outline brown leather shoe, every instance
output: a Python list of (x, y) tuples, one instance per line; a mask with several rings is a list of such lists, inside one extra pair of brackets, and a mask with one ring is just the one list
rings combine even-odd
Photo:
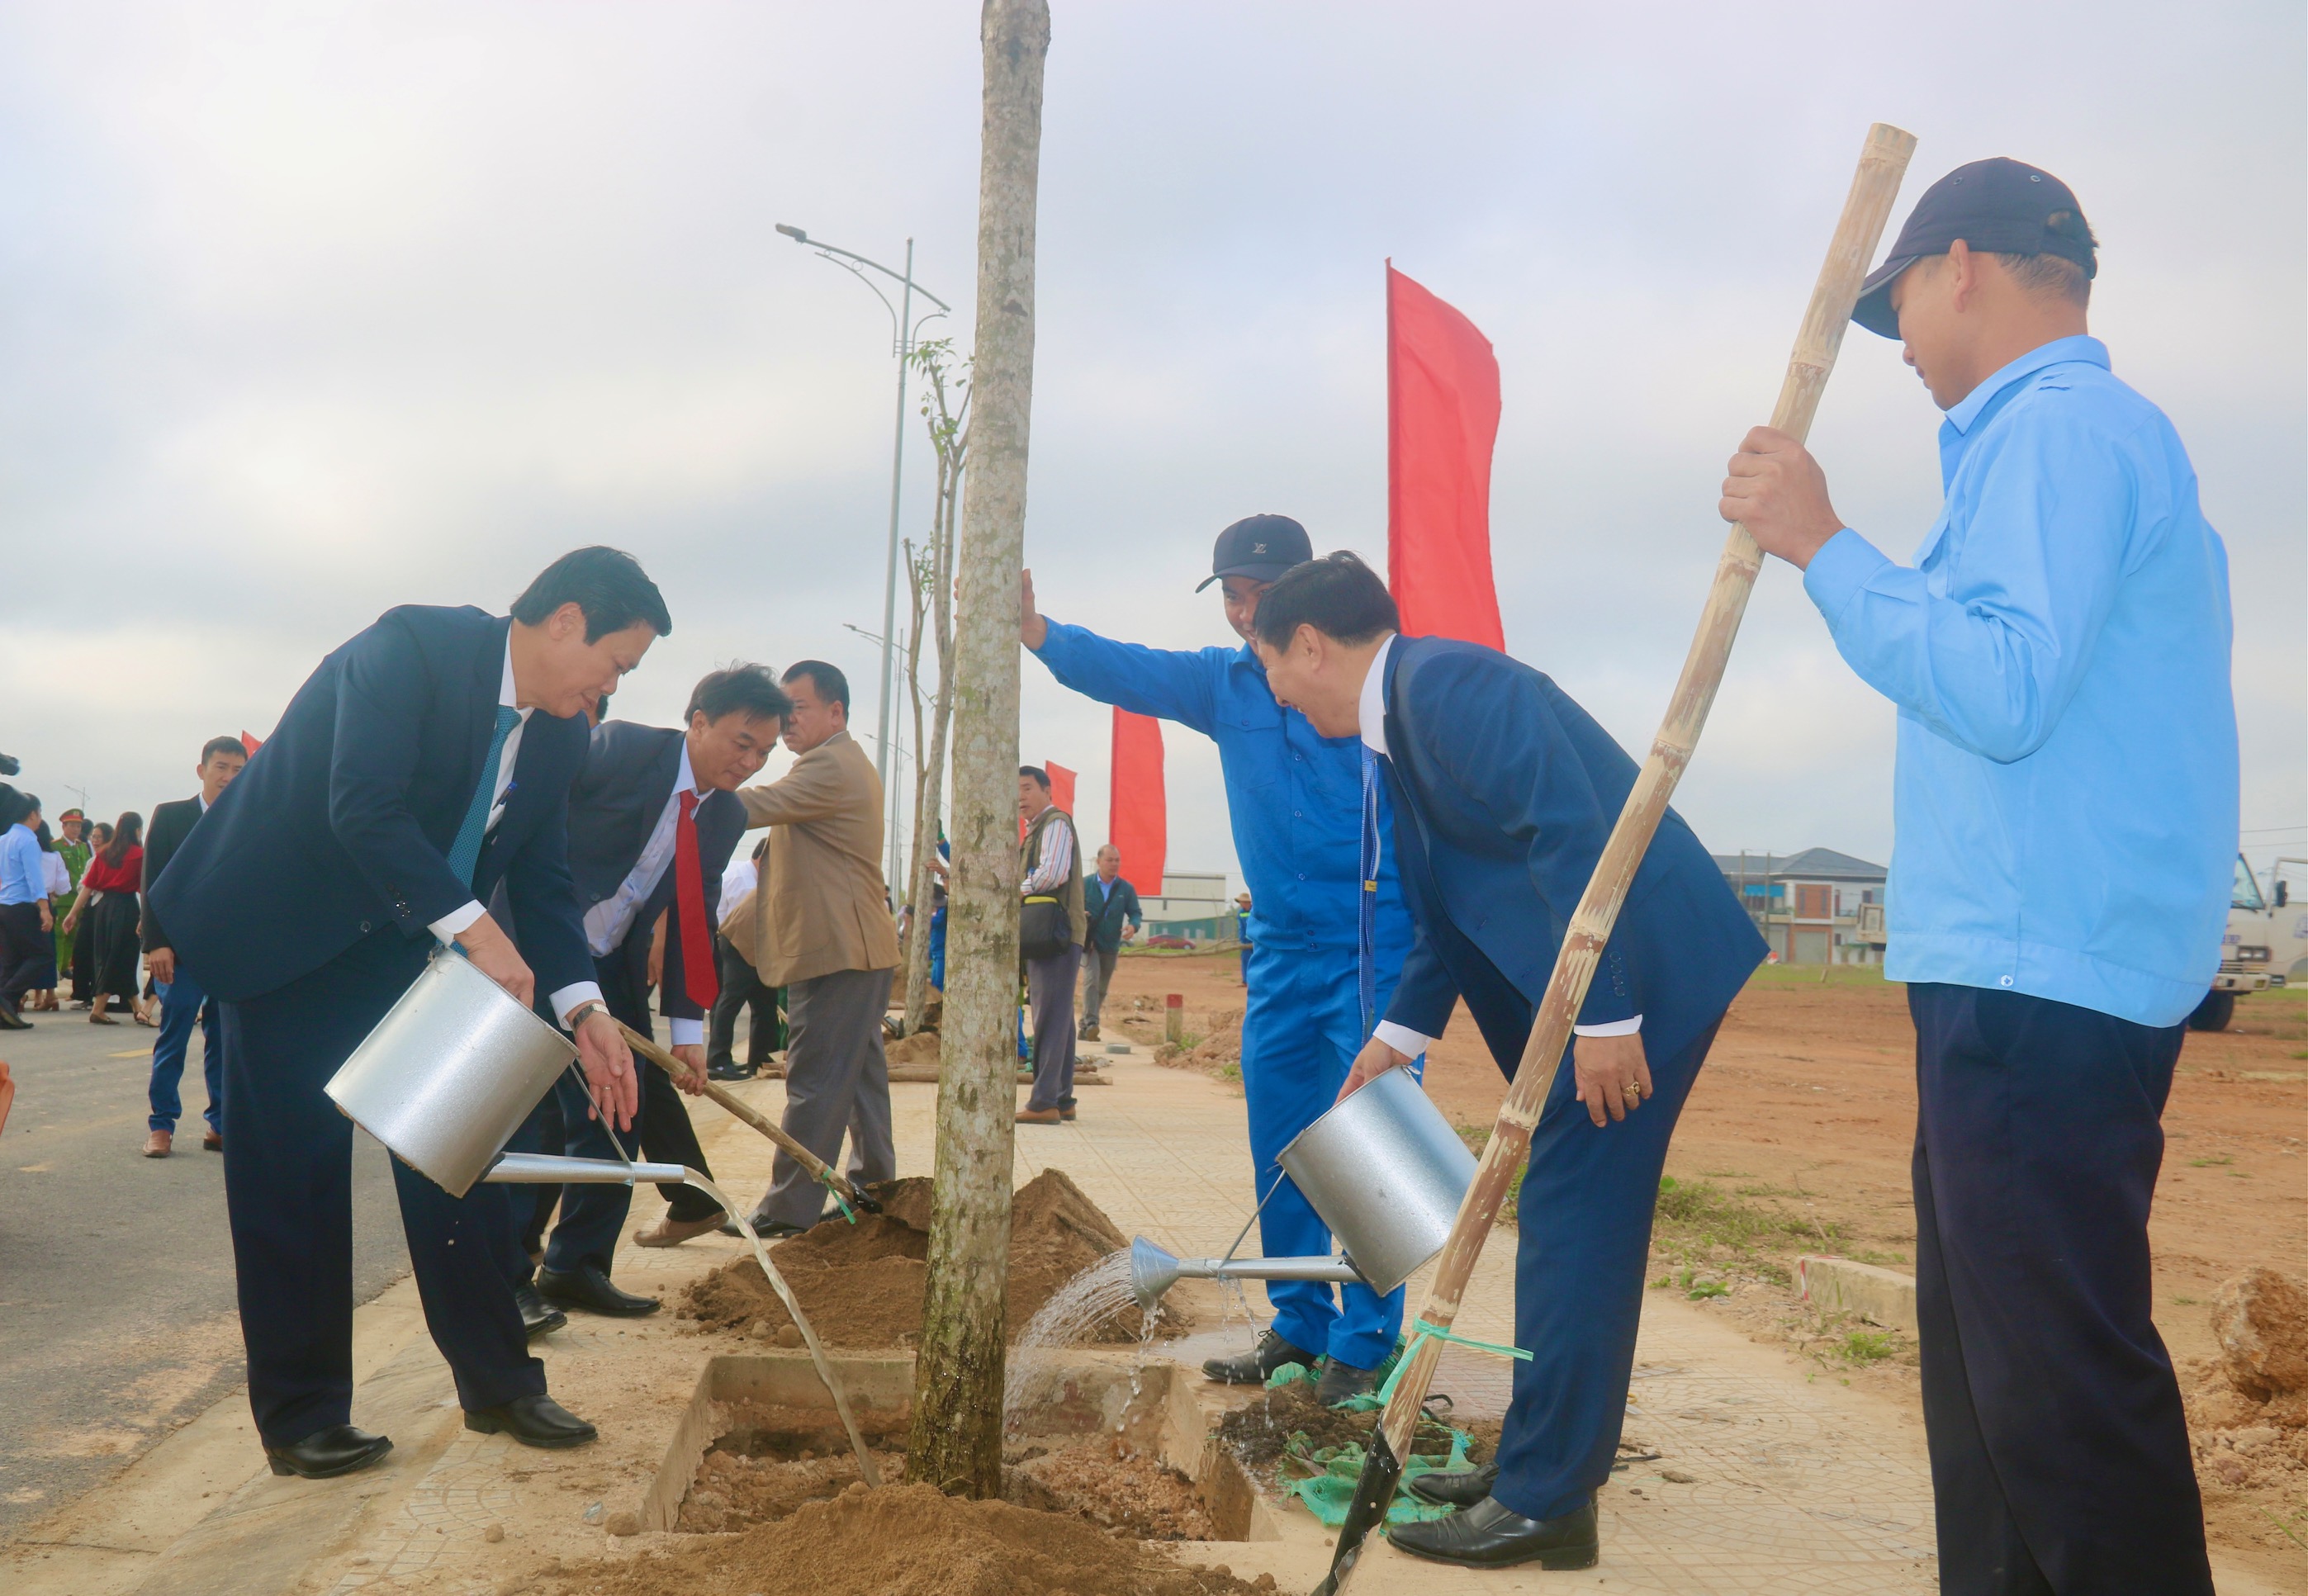
[(1029, 1108), (1017, 1111), (1014, 1121), (1019, 1124), (1045, 1125), (1056, 1125), (1063, 1122), (1064, 1117), (1062, 1111), (1058, 1109), (1035, 1110)]
[(687, 1222), (674, 1221), (669, 1217), (662, 1218), (651, 1225), (637, 1229), (633, 1235), (633, 1242), (640, 1247), (659, 1248), (675, 1247), (691, 1239), (717, 1231), (724, 1219), (717, 1214), (711, 1216)]
[(202, 1140), (202, 1145), (204, 1150), (220, 1154), (223, 1150), (223, 1139), (219, 1132), (211, 1129), (204, 1132)]
[(172, 1133), (164, 1129), (151, 1129), (142, 1150), (142, 1156), (154, 1159), (169, 1157), (172, 1153)]

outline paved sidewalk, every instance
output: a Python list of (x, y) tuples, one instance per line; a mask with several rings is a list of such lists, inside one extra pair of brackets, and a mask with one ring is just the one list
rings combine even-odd
[[(0, 1551), (0, 1585), (15, 1596), (104, 1596), (139, 1591), (176, 1596), (518, 1591), (546, 1557), (577, 1560), (636, 1543), (607, 1536), (600, 1510), (653, 1473), (706, 1356), (751, 1345), (670, 1317), (616, 1322), (585, 1317), (540, 1344), (555, 1394), (603, 1426), (602, 1442), (574, 1453), (535, 1453), (461, 1429), (448, 1379), (404, 1283), (357, 1315), (362, 1378), (355, 1418), (390, 1429), (399, 1446), (386, 1465), (339, 1482), (279, 1480), (265, 1472), (237, 1392), (161, 1444), (122, 1477)], [(1936, 1589), (1929, 1490), (1917, 1420), (1895, 1405), (1806, 1374), (1778, 1349), (1757, 1345), (1692, 1305), (1656, 1292), (1647, 1300), (1626, 1434), (1663, 1456), (1620, 1472), (1604, 1490), (1605, 1562), (1589, 1575), (1468, 1574), (1375, 1549), (1356, 1589), (1363, 1596), (1585, 1590), (1721, 1596), (1749, 1592), (1922, 1593)], [(1115, 1062), (1113, 1085), (1085, 1089), (1076, 1125), (1018, 1128), (1018, 1180), (1062, 1167), (1128, 1231), (1187, 1254), (1223, 1251), (1249, 1213), (1251, 1187), (1240, 1095), (1202, 1076), (1155, 1068), (1141, 1056)], [(1247, 1576), (1272, 1571), (1285, 1591), (1308, 1589), (1327, 1562), (1327, 1534), (1295, 1504), (1281, 1514), (1284, 1539), (1182, 1549)], [(740, 1244), (715, 1237), (666, 1252), (621, 1248), (614, 1273), (628, 1290), (667, 1293), (738, 1254)], [(707, 1104), (696, 1115), (709, 1156), (733, 1199), (750, 1200), (769, 1179), (768, 1143)], [(1511, 1338), (1511, 1248), (1502, 1236), (1479, 1266), (1460, 1327), (1484, 1340)], [(935, 1088), (902, 1085), (892, 1089), (901, 1171), (926, 1173), (933, 1140)], [(1505, 1394), (1503, 1364), (1452, 1349), (1440, 1381), (1466, 1412), (1498, 1412)], [(1173, 1350), (1193, 1360), (1249, 1330), (1238, 1318)], [(742, 1089), (766, 1113), (781, 1107), (781, 1087), (769, 1081)], [(2224, 1596), (2259, 1596), (2257, 1583), (2222, 1577)], [(636, 1223), (659, 1207), (647, 1188), (636, 1196)]]

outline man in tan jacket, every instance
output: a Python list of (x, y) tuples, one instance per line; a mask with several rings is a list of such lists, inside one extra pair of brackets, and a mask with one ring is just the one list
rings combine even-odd
[[(785, 988), (788, 1031), (784, 1128), (831, 1165), (847, 1128), (850, 1137), (849, 1177), (859, 1183), (893, 1179), (896, 1169), (882, 1022), (900, 949), (882, 872), (883, 788), (869, 757), (848, 732), (848, 685), (842, 672), (823, 662), (802, 661), (788, 669), (781, 682), (793, 703), (783, 740), (798, 759), (779, 780), (738, 790), (751, 827), (772, 827), (760, 868), (750, 939), (732, 937), (768, 986)], [(751, 1215), (764, 1237), (793, 1235), (819, 1222), (825, 1190), (781, 1153), (770, 1187)]]

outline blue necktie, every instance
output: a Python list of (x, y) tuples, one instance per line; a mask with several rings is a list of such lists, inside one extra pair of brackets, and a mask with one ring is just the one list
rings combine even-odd
[(1365, 743), (1361, 745), (1362, 796), (1358, 879), (1358, 978), (1363, 1037), (1370, 1037), (1379, 1017), (1376, 1012), (1375, 928), (1381, 842), (1378, 823), (1378, 795), (1375, 753)]
[(486, 834), (488, 816), (493, 806), (504, 747), (512, 728), (521, 721), (518, 709), (502, 705), (497, 709), (494, 733), (484, 760), (479, 780), (448, 855), (449, 867), (457, 879), (469, 888)]

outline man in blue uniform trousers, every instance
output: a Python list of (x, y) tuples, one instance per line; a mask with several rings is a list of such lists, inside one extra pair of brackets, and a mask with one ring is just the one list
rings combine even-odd
[(1731, 463), (1719, 509), (1796, 567), (1846, 662), (1899, 708), (1887, 975), (1906, 984), (1916, 1034), (1919, 1115), (1913, 1154), (1922, 1395), (1936, 1501), (1941, 1590), (1963, 1596), (2067, 1596), (2114, 1590), (2209, 1596), (2213, 1587), (2182, 1394), (2153, 1318), (2149, 1219), (2164, 1146), (2160, 1122), (2190, 1015), (2218, 973), (2237, 844), (2239, 782), (2226, 553), (2201, 511), (2193, 467), (2170, 420), (2111, 372), (2109, 350), (2086, 327), (2097, 247), (2074, 194), (2052, 173), (2002, 157), (1962, 166), (1927, 189), (1854, 308), (1859, 325), (1898, 339), (1937, 408), (1945, 505), (1908, 567), (1895, 562), (1835, 514), (1820, 464), (1791, 436), (1757, 427)]
[[(182, 964), (221, 1004), (232, 1132), (223, 1153), (250, 1392), (257, 1429), (275, 1472), (323, 1479), (370, 1466), (392, 1443), (352, 1425), (350, 1126), (323, 1087), (441, 947), (452, 941), (525, 1006), (540, 986), (575, 1039), (596, 1111), (629, 1125), (636, 1104), (632, 1060), (596, 984), (567, 862), (567, 794), (587, 750), (585, 712), (671, 627), (661, 596), (629, 555), (593, 547), (568, 553), (538, 575), (503, 619), (471, 607), (399, 606), (327, 656), (292, 699), (272, 736), (192, 832), (151, 891)], [(459, 1200), (395, 1159), (392, 1164), (407, 1240), (430, 1333), (451, 1367), (468, 1428), (546, 1447), (579, 1445), (596, 1432), (550, 1399), (509, 1288), (519, 1261), (504, 1187), (482, 1184)], [(508, 936), (481, 907), (502, 883), (519, 935)]]
[[(667, 919), (659, 1005), (669, 1020), (671, 1052), (693, 1071), (685, 1089), (700, 1093), (705, 1078), (704, 1022), (719, 993), (715, 942), (723, 867), (746, 827), (745, 811), (734, 792), (760, 771), (778, 741), (791, 702), (769, 669), (740, 664), (710, 674), (693, 689), (684, 728), (672, 730), (614, 720), (598, 725), (569, 802), (570, 860), (595, 974), (613, 1017), (653, 1037), (648, 1001), (651, 948), (659, 914)], [(567, 1187), (535, 1286), (546, 1301), (620, 1317), (653, 1313), (659, 1301), (622, 1291), (610, 1279), (615, 1248), (633, 1197), (627, 1184)], [(626, 1150), (638, 1142), (646, 1157), (710, 1173), (673, 1081), (653, 1066), (642, 1072), (641, 1105)], [(669, 1205), (667, 1217), (634, 1235), (640, 1246), (667, 1247), (716, 1229), (725, 1217), (718, 1203), (692, 1187), (661, 1187)], [(556, 1087), (564, 1124), (581, 1128), (566, 1140), (570, 1154), (607, 1160), (619, 1156), (605, 1126), (585, 1119), (585, 1094), (565, 1074)]]
[[(1534, 1134), (1519, 1207), (1515, 1343), (1533, 1355), (1514, 1366), (1513, 1394), (1494, 1466), (1472, 1475), (1417, 1477), (1412, 1491), (1463, 1508), (1443, 1519), (1391, 1527), (1391, 1542), (1412, 1554), (1469, 1566), (1588, 1567), (1599, 1557), (1594, 1499), (1617, 1449), (1632, 1369), (1652, 1214), (1668, 1138), (1724, 1012), (1766, 951), (1759, 934), (1689, 826), (1668, 811), (1638, 871), (1578, 1018), (1570, 1067), (1559, 1073)], [(1440, 1035), (1461, 997), (1503, 1071), (1513, 1077), (1568, 924), (1637, 775), (1637, 764), (1549, 678), (1489, 648), (1449, 639), (1398, 637), (1398, 612), (1382, 580), (1351, 553), (1338, 553), (1288, 571), (1265, 594), (1256, 624), (1258, 647), (1275, 691), (1327, 735), (1356, 735), (1377, 756), (1394, 801), (1393, 851), (1417, 922), (1417, 940), (1377, 1033), (1356, 1060), (1346, 1090), (1406, 1061)]]
[[(1029, 571), (1022, 588), (1021, 639), (1061, 683), (1096, 699), (1188, 725), (1219, 743), (1238, 860), (1257, 906), (1248, 921), (1242, 1065), (1264, 1253), (1269, 1257), (1326, 1254), (1332, 1245), (1326, 1226), (1275, 1163), (1278, 1152), (1331, 1106), (1410, 948), (1411, 928), (1391, 861), (1366, 873), (1360, 854), (1366, 802), (1386, 824), (1390, 804), (1352, 731), (1326, 737), (1276, 699), (1249, 639), (1262, 596), (1277, 577), (1312, 553), (1305, 530), (1290, 518), (1263, 513), (1231, 524), (1218, 537), (1210, 581), (1221, 583), (1226, 617), (1242, 646), (1174, 652), (1114, 641), (1037, 614)], [(1262, 1380), (1287, 1361), (1323, 1365), (1321, 1394), (1333, 1403), (1370, 1389), (1397, 1340), (1404, 1294), (1379, 1297), (1363, 1286), (1300, 1282), (1267, 1286), (1275, 1317), (1253, 1352), (1205, 1362), (1206, 1376), (1234, 1384)]]

